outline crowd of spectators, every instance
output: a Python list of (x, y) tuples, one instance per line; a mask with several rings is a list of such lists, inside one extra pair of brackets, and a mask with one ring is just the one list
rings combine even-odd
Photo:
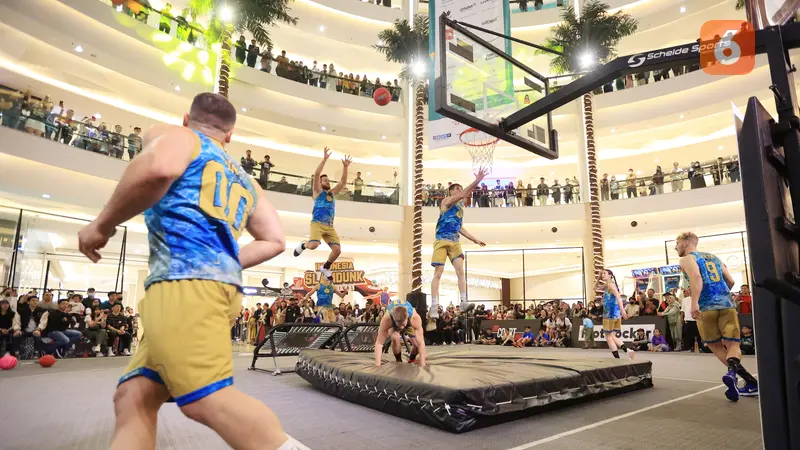
[(35, 358), (43, 354), (51, 354), (58, 358), (92, 354), (96, 357), (123, 355), (131, 356), (131, 346), (138, 338), (138, 319), (131, 308), (124, 308), (121, 292), (108, 292), (107, 301), (102, 301), (96, 297), (94, 288), (89, 288), (86, 296), (70, 291), (62, 298), (54, 299), (53, 291), (44, 291), (40, 297), (35, 289), (17, 297), (16, 289), (6, 288), (0, 298), (0, 354), (11, 353), (18, 357), (26, 356)]
[(63, 101), (54, 104), (49, 97), (39, 98), (32, 95), (30, 91), (0, 90), (0, 115), (2, 115), (2, 125), (58, 142), (120, 159), (127, 155), (129, 160), (142, 151), (141, 127), (134, 127), (131, 133), (125, 136), (122, 125), (115, 125), (113, 132), (105, 122), (99, 122), (99, 118), (94, 116), (85, 116), (79, 120), (75, 116), (74, 110), (66, 107)]

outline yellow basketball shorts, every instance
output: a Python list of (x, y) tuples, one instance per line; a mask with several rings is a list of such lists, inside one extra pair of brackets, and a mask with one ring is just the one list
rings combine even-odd
[(233, 322), (241, 306), (242, 294), (237, 286), (210, 280), (176, 280), (159, 282), (148, 287), (139, 308), (144, 333), (137, 350), (118, 384), (139, 376), (143, 376), (166, 386), (178, 406), (189, 404), (233, 384), (232, 351), (230, 331)]
[(740, 342), (740, 329), (737, 312), (735, 308), (727, 308), (729, 309), (710, 310), (702, 311), (701, 316), (697, 323), (699, 333), (704, 343), (715, 343), (724, 340), (735, 342)]
[(309, 242), (320, 242), (323, 240), (329, 245), (340, 245), (340, 240), (338, 235), (333, 226), (323, 224), (319, 222), (311, 222), (310, 229)]
[(432, 266), (440, 266), (444, 265), (446, 260), (454, 261), (460, 257), (463, 257), (463, 252), (460, 243), (458, 242), (443, 240), (436, 240), (434, 243), (434, 248), (431, 263)]
[(606, 333), (617, 332), (621, 331), (621, 326), (622, 322), (621, 318), (612, 319), (610, 318), (603, 318), (603, 325), (602, 330)]

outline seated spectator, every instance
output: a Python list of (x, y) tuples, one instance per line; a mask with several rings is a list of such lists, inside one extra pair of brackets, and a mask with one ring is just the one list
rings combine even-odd
[(571, 339), (568, 332), (563, 330), (558, 332), (558, 336), (554, 341), (554, 346), (560, 348), (567, 348), (571, 346)]
[(653, 337), (649, 346), (649, 350), (652, 352), (669, 352), (670, 348), (666, 341), (665, 337), (661, 333), (659, 329), (654, 329)]
[(544, 347), (550, 345), (550, 337), (548, 333), (546, 333), (545, 328), (540, 328), (539, 332), (534, 341), (535, 345), (538, 347)]
[(19, 352), (24, 338), (29, 337), (34, 337), (34, 345), (37, 352), (41, 352), (41, 340), (42, 334), (47, 324), (48, 311), (43, 308), (39, 307), (39, 298), (34, 294), (26, 294), (20, 297), (20, 303), (17, 310), (17, 314), (14, 318), (13, 328), (12, 351), (19, 358)]
[(51, 292), (45, 292), (42, 296), (42, 300), (39, 306), (44, 309), (50, 311), (54, 310), (58, 308), (57, 304), (53, 302), (53, 296)]
[(15, 311), (12, 310), (7, 296), (0, 297), (0, 356), (4, 355), (12, 349), (14, 329), (13, 329), (14, 319), (16, 315)]
[(530, 308), (527, 308), (525, 314), (525, 320), (530, 320), (535, 319), (535, 316)]
[(633, 342), (633, 347), (635, 351), (647, 351), (649, 348), (649, 341), (645, 333), (644, 329), (641, 328), (636, 330), (636, 333)]
[(122, 356), (130, 356), (131, 335), (128, 329), (127, 319), (122, 312), (122, 305), (114, 302), (111, 313), (106, 316), (106, 328), (108, 335), (109, 352), (107, 356), (114, 356), (114, 341), (119, 337), (119, 343), (116, 354), (119, 354), (120, 348)]
[(94, 352), (96, 357), (100, 357), (104, 356), (102, 350), (106, 349), (108, 356), (113, 356), (111, 348), (107, 346), (108, 338), (108, 334), (106, 328), (106, 312), (98, 308), (94, 310), (87, 308), (84, 320), (85, 326), (83, 334), (95, 344), (92, 348), (92, 352)]
[(589, 317), (583, 316), (583, 331), (585, 346), (584, 344), (584, 349), (588, 349), (591, 343), (592, 348), (596, 348), (596, 344), (594, 338), (594, 322)]
[(741, 329), (741, 341), (740, 346), (742, 353), (746, 355), (755, 355), (756, 352), (754, 340), (754, 336), (752, 333), (752, 329), (748, 326), (743, 326)]
[(534, 336), (529, 325), (524, 328), (524, 332), (520, 338), (513, 343), (514, 346), (519, 348), (528, 346), (532, 346)]
[(602, 304), (599, 299), (598, 301), (597, 298), (589, 310), (589, 318), (593, 319), (593, 320), (602, 318), (603, 310)]
[(480, 331), (480, 336), (477, 342), (478, 344), (489, 345), (493, 345), (497, 343), (496, 338), (492, 334), (491, 330), (485, 329)]
[(514, 339), (514, 335), (509, 329), (505, 328), (496, 333), (496, 344), (503, 346), (513, 345)]
[(58, 357), (64, 357), (67, 349), (79, 341), (81, 337), (81, 333), (76, 330), (70, 329), (71, 321), (69, 303), (67, 299), (62, 299), (58, 301), (57, 308), (48, 312), (44, 333), (46, 337), (53, 341), (48, 347), (47, 351)]
[[(639, 306), (635, 299), (631, 299), (625, 307), (625, 311), (629, 318), (639, 316)], [(627, 297), (623, 295), (622, 298), (624, 305)]]

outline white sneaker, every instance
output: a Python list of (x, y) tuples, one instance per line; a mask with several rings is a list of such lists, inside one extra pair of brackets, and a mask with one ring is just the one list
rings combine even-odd
[(124, 349), (122, 355), (125, 356), (131, 356), (131, 354), (129, 350), (128, 349)]
[(96, 352), (95, 353), (95, 357), (100, 358), (104, 357), (105, 356), (101, 353), (103, 352), (98, 351)]
[(110, 349), (108, 349), (107, 354), (106, 356), (110, 357), (114, 357), (115, 356), (114, 352)]
[(323, 267), (320, 269), (321, 274), (327, 278), (331, 278), (332, 276), (332, 271)]
[(470, 303), (465, 300), (463, 300), (460, 304), (460, 311), (465, 314), (475, 308), (475, 304), (474, 303)]
[(635, 359), (635, 354), (634, 350), (630, 349), (627, 349), (627, 353), (630, 359), (633, 360)]
[(93, 346), (91, 349), (92, 352), (98, 354), (96, 353), (101, 353), (101, 350), (99, 345), (95, 345), (97, 346)]
[(303, 241), (296, 247), (293, 253), (295, 257), (298, 257), (305, 249), (304, 247), (305, 241)]
[(439, 304), (432, 304), (429, 309), (429, 319), (437, 319), (439, 318), (438, 305)]

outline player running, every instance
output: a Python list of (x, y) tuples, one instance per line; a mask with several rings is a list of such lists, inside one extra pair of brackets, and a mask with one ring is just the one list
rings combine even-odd
[[(701, 339), (720, 361), (727, 366), (728, 371), (721, 379), (728, 388), (725, 393), (728, 399), (735, 402), (741, 396), (758, 396), (758, 381), (741, 365), (740, 330), (737, 313), (730, 290), (735, 283), (727, 267), (713, 254), (696, 251), (699, 240), (695, 233), (685, 232), (677, 237), (675, 249), (680, 257), (680, 266), (691, 288), (691, 316), (696, 319)], [(745, 380), (745, 387), (739, 388), (737, 382), (737, 374)]]
[(469, 197), (473, 190), (489, 172), (485, 169), (481, 169), (475, 176), (475, 180), (464, 189), (460, 184), (451, 184), (448, 189), (448, 196), (443, 199), (440, 205), (440, 212), (436, 227), (433, 255), (431, 264), (434, 268), (434, 274), (431, 284), (431, 302), (429, 313), (429, 319), (438, 319), (439, 286), (446, 259), (450, 259), (457, 276), (460, 299), (460, 310), (466, 314), (475, 306), (467, 302), (466, 286), (463, 253), (459, 240), (461, 235), (482, 247), (486, 244), (472, 236), (462, 225), (464, 208), (462, 202)]
[[(230, 141), (236, 119), (236, 111), (229, 101), (218, 94), (202, 93), (195, 97), (189, 113), (184, 115), (183, 126), (159, 125), (152, 127), (144, 137), (144, 151), (129, 163), (111, 198), (96, 219), (78, 232), (80, 251), (96, 264), (101, 258), (100, 252), (120, 224), (144, 212), (150, 245), (149, 276), (145, 282), (146, 294), (139, 307), (145, 334), (118, 385), (114, 397), (116, 424), (110, 448), (155, 448), (158, 411), (165, 401), (175, 401), (184, 415), (213, 429), (232, 447), (238, 449), (293, 449), (306, 448), (286, 435), (274, 413), (263, 404), (234, 388), (230, 327), (242, 304), (242, 270), (269, 260), (283, 252), (285, 243), (281, 222), (275, 210), (239, 165), (223, 149)], [(236, 241), (245, 228), (255, 240), (240, 249)]]
[(301, 242), (299, 246), (294, 250), (294, 257), (298, 256), (306, 249), (313, 250), (317, 248), (323, 238), (329, 246), (331, 251), (326, 262), (320, 270), (324, 277), (330, 278), (332, 274), (330, 268), (333, 263), (341, 255), (341, 247), (338, 235), (333, 226), (335, 214), (335, 196), (346, 186), (347, 180), (348, 167), (352, 161), (352, 157), (348, 155), (342, 160), (343, 168), (340, 180), (335, 187), (331, 188), (329, 177), (321, 172), (331, 155), (329, 149), (325, 146), (323, 159), (315, 171), (312, 186), (312, 197), (314, 201), (310, 231), (309, 240)]

